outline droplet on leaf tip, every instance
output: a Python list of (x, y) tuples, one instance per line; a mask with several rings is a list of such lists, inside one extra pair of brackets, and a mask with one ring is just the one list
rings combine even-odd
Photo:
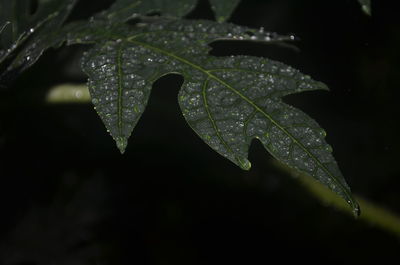
[(354, 217), (357, 218), (361, 215), (361, 211), (360, 207), (358, 203), (354, 201), (348, 201), (348, 202), (352, 208), (352, 212)]
[(332, 152), (333, 152), (333, 149), (331, 145), (327, 144), (325, 148), (327, 150), (325, 151)]
[(325, 130), (321, 128), (319, 130), (318, 128), (319, 135), (323, 137), (326, 137), (327, 134)]
[(237, 159), (239, 163), (241, 168), (245, 170), (249, 170), (251, 167), (251, 162), (247, 159), (237, 158)]
[(115, 141), (116, 141), (117, 148), (120, 150), (121, 154), (124, 154), (125, 150), (127, 146), (127, 139), (123, 137), (116, 137)]
[(219, 18), (218, 16), (218, 20), (217, 18), (218, 22), (220, 22), (221, 23), (225, 21), (226, 19), (226, 17), (224, 16), (220, 16)]

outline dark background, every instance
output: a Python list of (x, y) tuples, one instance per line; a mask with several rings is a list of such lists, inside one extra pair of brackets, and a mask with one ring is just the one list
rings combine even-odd
[[(0, 258), (0, 264), (12, 265), (157, 264), (226, 264), (234, 262), (245, 264), (284, 264), (288, 262), (319, 264), (394, 264), (400, 260), (398, 237), (323, 205), (295, 179), (275, 167), (270, 156), (257, 141), (252, 144), (250, 155), (253, 167), (249, 172), (243, 171), (213, 151), (197, 137), (186, 124), (180, 112), (176, 98), (182, 78), (176, 75), (167, 76), (156, 82), (147, 108), (131, 138), (126, 153), (121, 156), (91, 105), (50, 105), (45, 103), (45, 96), (50, 87), (58, 84), (85, 82), (85, 77), (79, 69), (79, 57), (86, 47), (68, 47), (55, 51), (48, 51), (36, 65), (27, 71), (9, 88), (0, 92)], [(395, 95), (400, 83), (400, 26), (397, 9), (387, 1), (373, 1), (373, 17), (364, 16), (356, 0), (327, 1), (307, 0), (244, 0), (231, 18), (233, 23), (274, 31), (283, 34), (293, 33), (301, 39), (297, 44), (301, 51), (279, 47), (242, 43), (213, 43), (212, 54), (218, 56), (237, 54), (264, 56), (287, 63), (327, 84), (332, 92), (313, 92), (287, 97), (286, 101), (300, 108), (317, 120), (328, 133), (327, 140), (334, 148), (334, 154), (353, 192), (400, 214), (398, 153), (400, 142), (398, 136), (398, 99)], [(84, 18), (108, 6), (110, 1), (81, 1), (70, 18)], [(202, 1), (189, 18), (214, 18), (207, 2)]]

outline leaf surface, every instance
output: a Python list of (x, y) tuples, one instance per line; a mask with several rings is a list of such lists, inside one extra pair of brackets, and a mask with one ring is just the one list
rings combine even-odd
[[(111, 23), (118, 23), (125, 22), (133, 18), (148, 15), (154, 13), (159, 13), (166, 17), (176, 17), (178, 18), (183, 17), (195, 8), (198, 0), (173, 0), (175, 1), (167, 0), (134, 0), (136, 1), (128, 0), (117, 0), (109, 9), (96, 16), (96, 19), (104, 19)], [(218, 21), (222, 22), (228, 19), (241, 0), (210, 0), (211, 7), (215, 14)]]
[(175, 1), (167, 0), (117, 0), (109, 9), (103, 12), (96, 16), (96, 19), (104, 19), (108, 21), (108, 23), (118, 23), (125, 22), (131, 19), (136, 17), (148, 15), (152, 13), (160, 13), (164, 16), (177, 17), (183, 17), (188, 13), (196, 6), (197, 0), (173, 0)]
[(367, 15), (371, 15), (371, 0), (358, 0), (361, 5), (362, 9)]
[[(248, 56), (214, 57), (209, 55), (209, 43), (218, 40), (244, 40), (270, 42), (284, 40), (284, 37), (243, 27), (206, 21), (164, 21), (141, 27), (119, 27), (117, 32), (102, 28), (84, 39), (89, 43), (93, 41), (99, 43), (85, 55), (82, 63), (84, 71), (89, 75), (89, 87), (95, 107), (121, 152), (125, 150), (128, 138), (144, 110), (149, 96), (152, 83), (162, 76), (171, 73), (181, 74), (185, 79), (178, 96), (178, 100), (184, 116), (190, 126), (211, 148), (245, 170), (251, 167), (248, 157), (248, 149), (253, 139), (258, 139), (275, 158), (291, 167), (306, 173), (323, 183), (342, 197), (358, 212), (358, 207), (331, 153), (332, 149), (325, 141), (325, 133), (316, 122), (299, 110), (285, 103), (281, 100), (285, 95), (314, 90), (327, 90), (326, 86), (293, 68), (281, 63), (266, 59)], [(81, 37), (70, 36), (69, 43), (82, 42)]]
[(4, 23), (8, 24), (0, 36), (4, 55), (0, 57), (0, 64), (13, 55), (14, 52), (22, 46), (20, 50), (15, 56), (7, 67), (6, 72), (1, 74), (0, 79), (9, 74), (9, 73), (20, 72), (34, 64), (46, 49), (59, 43), (62, 39), (58, 34), (61, 26), (78, 0), (52, 0), (48, 1), (42, 0), (38, 2), (37, 11), (30, 15), (31, 1), (25, 0), (16, 1), (0, 0), (0, 17)]
[(234, 10), (237, 6), (239, 4), (240, 0), (209, 0), (212, 8), (216, 16), (216, 18), (218, 22), (222, 22), (226, 21), (230, 17)]

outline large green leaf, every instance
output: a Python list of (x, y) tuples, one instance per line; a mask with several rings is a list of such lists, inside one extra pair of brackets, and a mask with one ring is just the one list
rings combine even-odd
[(211, 6), (213, 10), (215, 13), (217, 21), (222, 22), (226, 21), (230, 17), (234, 10), (237, 6), (239, 4), (240, 0), (210, 0)]
[[(218, 40), (244, 40), (268, 42), (283, 40), (279, 36), (243, 27), (206, 21), (165, 21), (139, 27), (118, 26), (110, 30), (103, 27), (96, 30), (88, 30), (84, 39), (87, 43), (98, 43), (83, 58), (82, 65), (89, 78), (89, 87), (93, 103), (97, 111), (122, 153), (126, 148), (127, 140), (145, 108), (153, 82), (162, 76), (171, 73), (180, 73), (184, 78), (184, 83), (179, 93), (179, 103), (186, 121), (199, 136), (214, 150), (247, 171), (251, 166), (248, 160), (248, 150), (252, 139), (258, 139), (273, 156), (287, 165), (310, 175), (324, 184), (341, 196), (358, 212), (358, 207), (331, 153), (333, 149), (324, 141), (325, 133), (316, 122), (299, 110), (282, 102), (281, 98), (286, 95), (313, 90), (328, 90), (325, 85), (284, 64), (267, 59), (247, 56), (215, 57), (208, 55), (209, 43)], [(69, 43), (82, 42), (82, 35), (70, 35)]]

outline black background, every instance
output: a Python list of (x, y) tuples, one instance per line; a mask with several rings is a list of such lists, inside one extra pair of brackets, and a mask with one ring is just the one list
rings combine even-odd
[[(399, 260), (399, 238), (320, 203), (297, 181), (274, 166), (272, 158), (257, 141), (252, 144), (250, 152), (251, 171), (243, 171), (214, 152), (195, 135), (183, 119), (176, 98), (183, 78), (176, 75), (167, 76), (156, 82), (147, 108), (131, 138), (126, 152), (122, 157), (90, 104), (50, 105), (44, 101), (48, 89), (57, 84), (85, 82), (85, 77), (79, 68), (79, 57), (87, 47), (66, 47), (56, 51), (48, 51), (36, 65), (27, 71), (9, 88), (0, 92), (0, 203), (1, 210), (0, 243), (0, 264), (12, 265), (91, 264), (226, 264), (234, 262), (246, 264), (282, 264), (289, 262), (312, 264), (394, 264)], [(293, 33), (301, 39), (296, 45), (300, 51), (279, 47), (245, 43), (219, 42), (212, 44), (212, 55), (250, 54), (282, 61), (327, 84), (332, 92), (313, 92), (287, 97), (285, 101), (297, 106), (316, 119), (328, 133), (327, 140), (334, 148), (334, 155), (354, 192), (396, 213), (400, 212), (398, 153), (400, 142), (398, 138), (398, 97), (400, 66), (399, 60), (400, 32), (398, 12), (389, 1), (373, 1), (372, 18), (363, 14), (356, 0), (327, 1), (305, 0), (243, 0), (230, 20), (234, 23), (286, 34)], [(70, 19), (84, 18), (110, 5), (109, 1), (87, 1), (81, 0)], [(214, 19), (207, 1), (200, 1), (198, 8), (188, 17)]]

